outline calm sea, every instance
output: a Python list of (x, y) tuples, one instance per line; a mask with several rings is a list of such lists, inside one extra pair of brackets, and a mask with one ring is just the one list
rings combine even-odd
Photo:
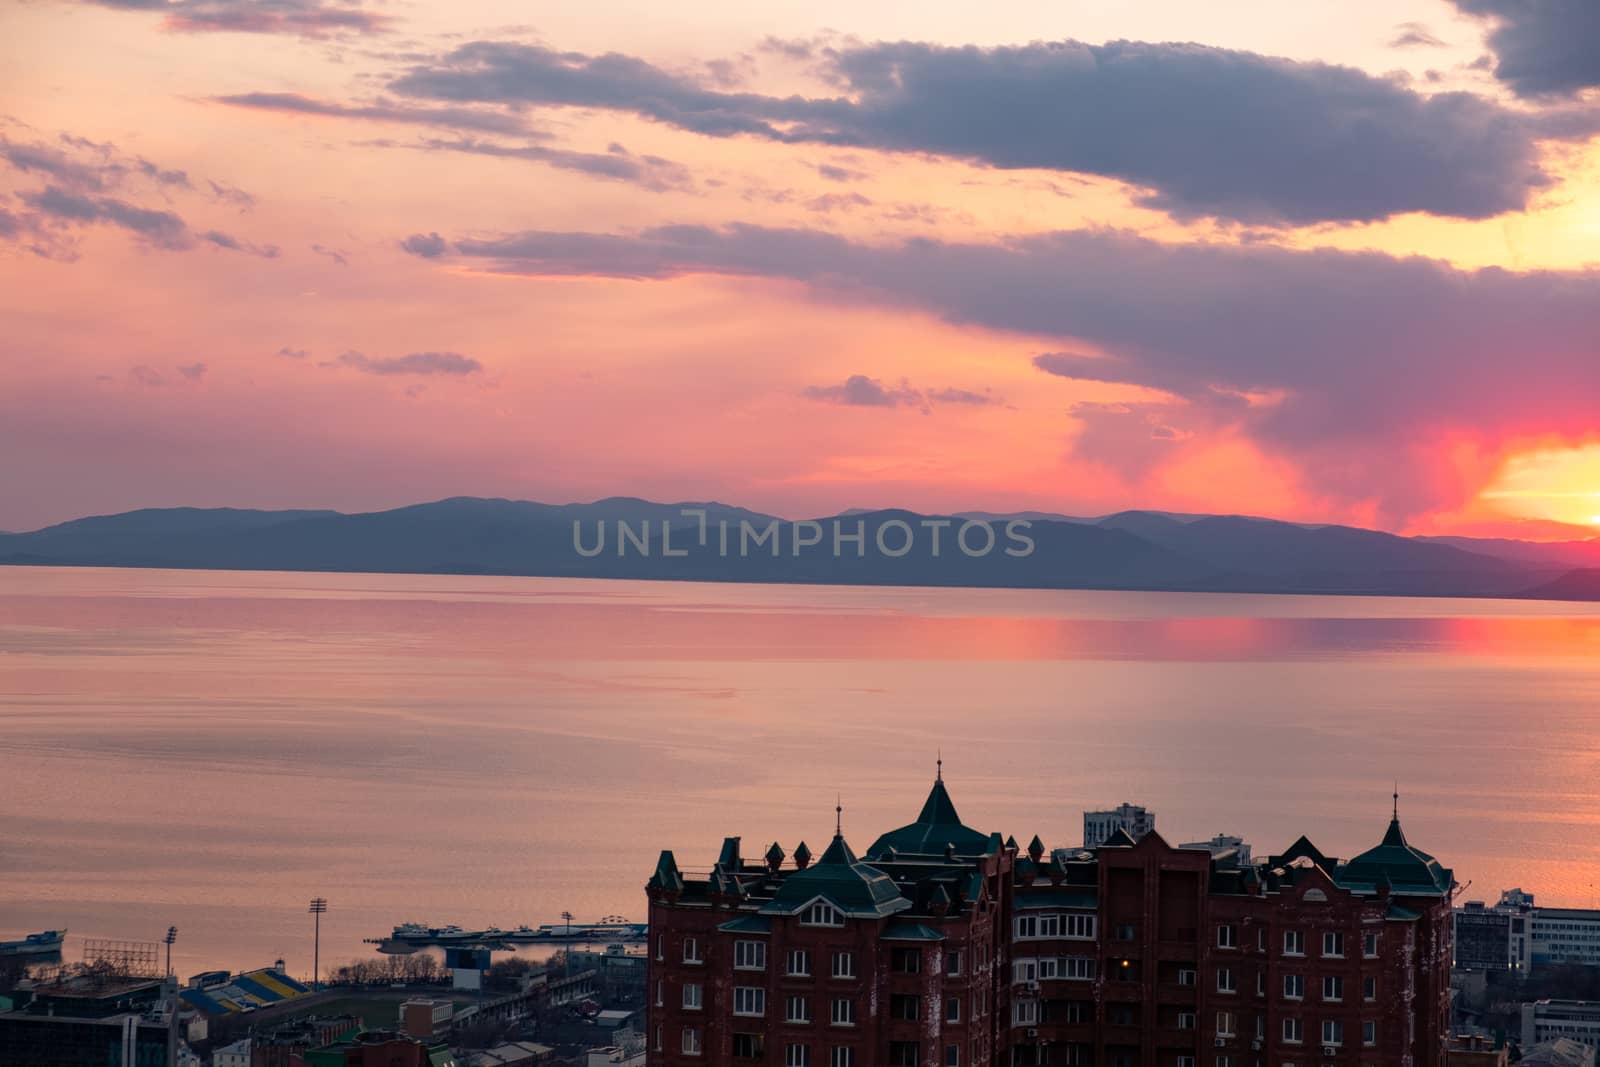
[(1264, 855), (1304, 832), (1327, 853), (1347, 856), (1382, 837), (1396, 779), (1407, 835), (1453, 868), (1474, 899), (1517, 885), (1554, 904), (1587, 905), (1600, 898), (1600, 606), (1459, 600), (751, 586), (424, 576), (0, 568), (0, 937), (68, 925), (67, 959), (82, 957), (81, 936), (152, 940), (178, 925), (174, 964), (181, 973), (288, 961), (290, 973), (310, 973), (310, 896), (326, 896), (321, 960), (336, 964), (370, 952), (361, 942), (407, 920), (478, 927), (644, 914), (643, 884), (664, 847), (688, 870), (708, 869), (724, 835), (742, 835), (748, 853), (826, 843), (840, 796), (846, 836), (858, 847), (916, 815), (942, 749), (951, 793), (968, 824), (1058, 846), (1080, 843), (1082, 809), (1130, 801), (1150, 806), (1169, 841), (1241, 833)]

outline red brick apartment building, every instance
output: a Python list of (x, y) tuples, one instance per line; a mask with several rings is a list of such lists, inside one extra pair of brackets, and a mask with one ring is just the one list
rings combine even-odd
[(1396, 815), (1379, 845), (1346, 862), (1325, 856), (1303, 837), (1282, 854), (1245, 866), (1232, 849), (1174, 848), (1153, 832), (1136, 841), (1121, 831), (1097, 849), (1046, 849), (1036, 836), (1027, 849), (962, 825), (942, 780), (937, 780), (916, 821), (882, 836), (859, 859), (839, 834), (816, 861), (802, 842), (790, 863), (777, 843), (757, 862), (741, 856), (739, 838), (728, 838), (709, 874), (687, 876), (665, 851), (648, 883), (650, 943), (648, 1036), (651, 1067), (1342, 1067), (1442, 1067), (1448, 1029), (1452, 872), (1407, 842)]

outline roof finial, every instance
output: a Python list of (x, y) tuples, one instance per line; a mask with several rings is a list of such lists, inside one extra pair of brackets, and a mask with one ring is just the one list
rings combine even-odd
[(842, 836), (842, 793), (836, 798), (836, 836)]
[(936, 749), (937, 756), (936, 761), (936, 780), (942, 781), (942, 749)]
[(1396, 779), (1394, 788), (1393, 799), (1393, 819), (1398, 820), (1398, 783)]

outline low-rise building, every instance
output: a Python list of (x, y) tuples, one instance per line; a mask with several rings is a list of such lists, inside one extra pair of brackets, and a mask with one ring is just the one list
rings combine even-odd
[(1522, 1005), (1521, 1039), (1524, 1047), (1559, 1039), (1567, 1039), (1595, 1048), (1600, 1046), (1600, 1002), (1548, 999)]

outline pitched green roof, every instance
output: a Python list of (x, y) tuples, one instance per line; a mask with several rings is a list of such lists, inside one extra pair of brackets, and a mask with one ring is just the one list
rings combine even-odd
[(1396, 816), (1391, 822), (1380, 845), (1361, 854), (1339, 868), (1334, 880), (1343, 888), (1360, 891), (1377, 891), (1381, 883), (1386, 885), (1396, 895), (1442, 896), (1449, 893), (1454, 883), (1453, 872), (1443, 867), (1431, 856), (1408, 844)]
[(924, 855), (943, 855), (947, 846), (953, 845), (958, 855), (983, 855), (989, 844), (989, 837), (962, 824), (941, 778), (936, 780), (916, 821), (880, 836), (867, 851), (868, 858), (884, 859), (891, 849), (897, 854)]
[(881, 939), (903, 941), (945, 941), (945, 935), (925, 924), (905, 922), (889, 923)]
[(835, 835), (829, 847), (816, 862), (805, 869), (788, 875), (771, 901), (761, 907), (761, 913), (793, 914), (820, 897), (849, 915), (856, 917), (880, 917), (904, 910), (912, 906), (902, 895), (892, 879), (882, 871), (858, 859), (841, 835)]
[(717, 929), (727, 932), (762, 934), (771, 933), (771, 919), (759, 916), (747, 915), (722, 924)]

